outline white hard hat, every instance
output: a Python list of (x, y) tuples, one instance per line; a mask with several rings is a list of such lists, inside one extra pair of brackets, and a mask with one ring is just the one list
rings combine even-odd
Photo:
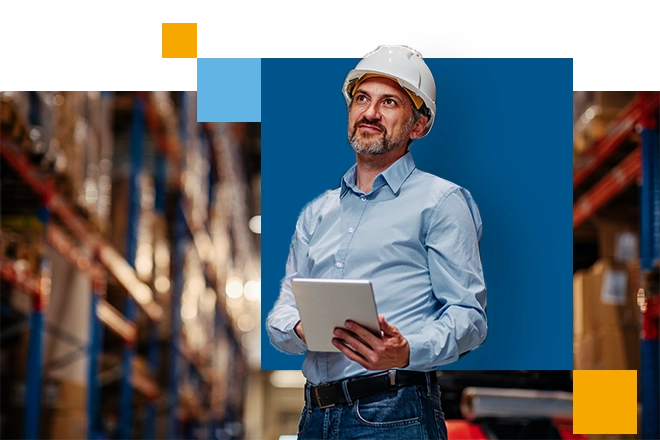
[(420, 108), (423, 101), (429, 111), (428, 119), (425, 129), (420, 137), (426, 135), (432, 128), (436, 113), (436, 88), (432, 74), (419, 53), (414, 50), (404, 46), (379, 46), (375, 51), (368, 54), (348, 73), (343, 86), (343, 93), (348, 106), (351, 100), (353, 92), (356, 86), (363, 79), (375, 76), (383, 76), (397, 81), (401, 87), (407, 91), (416, 107)]

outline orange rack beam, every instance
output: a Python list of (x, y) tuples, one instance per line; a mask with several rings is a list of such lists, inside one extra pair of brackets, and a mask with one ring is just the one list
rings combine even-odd
[(573, 227), (577, 228), (588, 218), (615, 196), (630, 185), (641, 173), (641, 151), (638, 147), (624, 159), (620, 164), (615, 167), (574, 204), (573, 215)]
[(586, 159), (586, 165), (576, 170), (573, 177), (573, 186), (574, 188), (581, 184), (603, 161), (613, 153), (630, 134), (634, 131), (637, 124), (641, 122), (642, 118), (650, 112), (654, 111), (658, 108), (660, 99), (660, 93), (649, 93), (647, 94), (639, 94), (621, 111), (610, 125), (612, 127), (609, 131), (608, 135), (597, 143), (589, 152), (585, 153)]

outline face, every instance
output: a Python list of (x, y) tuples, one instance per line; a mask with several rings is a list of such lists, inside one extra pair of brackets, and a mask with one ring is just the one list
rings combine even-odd
[(357, 153), (368, 155), (378, 155), (406, 147), (409, 140), (419, 137), (424, 128), (426, 117), (413, 123), (412, 102), (409, 96), (395, 81), (385, 78), (375, 77), (366, 80), (360, 84), (354, 94), (352, 103), (349, 110), (348, 137), (350, 144)]

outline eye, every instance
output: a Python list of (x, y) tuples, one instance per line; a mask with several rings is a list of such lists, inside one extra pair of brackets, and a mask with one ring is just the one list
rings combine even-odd
[(397, 106), (398, 104), (399, 103), (395, 100), (391, 98), (387, 98), (383, 100), (383, 104), (386, 106), (391, 107)]
[(360, 103), (368, 101), (365, 95), (356, 95), (354, 99), (356, 102), (360, 102)]

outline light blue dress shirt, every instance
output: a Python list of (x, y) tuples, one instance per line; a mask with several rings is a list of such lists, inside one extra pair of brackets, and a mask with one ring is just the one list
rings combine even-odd
[(480, 345), (487, 335), (486, 292), (479, 250), (482, 227), (477, 207), (468, 191), (450, 182), (416, 169), (410, 151), (374, 179), (371, 192), (365, 194), (356, 185), (356, 165), (343, 176), (340, 188), (327, 192), (306, 206), (298, 220), (292, 242), (279, 298), (267, 319), (267, 327), (271, 341), (278, 349), (291, 353), (306, 353), (302, 372), (313, 385), (371, 373), (341, 353), (310, 352), (294, 331), (299, 316), (291, 288), (292, 278), (364, 279), (372, 282), (378, 312), (406, 338), (410, 347), (410, 370), (429, 371), (440, 365), (456, 361), (460, 355)]

